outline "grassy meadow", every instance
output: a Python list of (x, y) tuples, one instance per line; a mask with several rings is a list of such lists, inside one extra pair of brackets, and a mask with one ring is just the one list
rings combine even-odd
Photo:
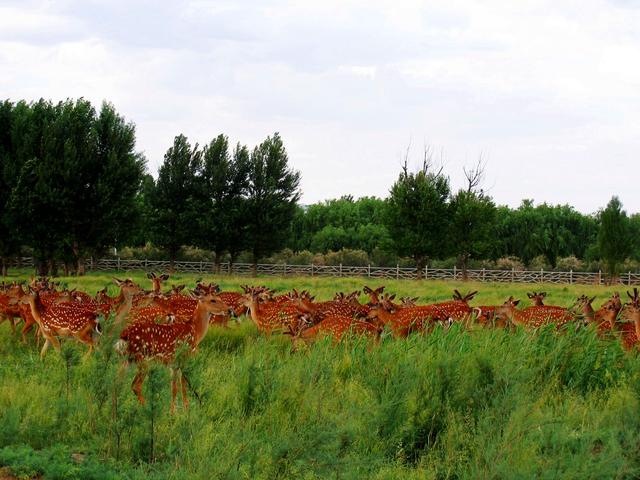
[[(598, 339), (591, 328), (559, 334), (547, 328), (536, 332), (452, 328), (397, 341), (386, 334), (378, 345), (354, 337), (338, 345), (323, 340), (293, 353), (285, 336), (262, 337), (247, 318), (227, 329), (211, 328), (195, 357), (183, 360), (190, 383), (191, 408), (169, 415), (169, 372), (163, 367), (152, 368), (145, 384), (146, 406), (140, 406), (130, 388), (135, 369), (123, 369), (121, 359), (112, 351), (113, 338), (104, 338), (96, 354), (83, 360), (84, 347), (66, 341), (61, 355), (51, 350), (42, 362), (36, 344), (22, 345), (6, 323), (0, 325), (0, 476), (97, 479), (132, 478), (331, 479), (532, 478), (637, 478), (640, 474), (640, 362), (636, 353), (624, 353), (615, 339)], [(386, 285), (386, 291), (419, 298), (419, 304), (449, 299), (453, 290), (480, 290), (473, 304), (498, 304), (511, 294), (527, 303), (526, 291), (547, 290), (547, 304), (569, 305), (582, 293), (598, 296), (593, 305), (600, 305), (615, 289), (590, 286), (519, 285), (353, 279), (206, 277), (204, 281), (218, 281), (225, 291), (246, 283), (265, 284), (279, 290), (308, 289), (324, 300), (337, 292)], [(58, 279), (68, 285), (92, 293), (110, 283), (110, 274)], [(197, 275), (174, 275), (168, 283), (194, 285)], [(151, 283), (140, 273), (128, 275), (147, 287)], [(13, 272), (10, 279), (27, 277), (29, 272)]]

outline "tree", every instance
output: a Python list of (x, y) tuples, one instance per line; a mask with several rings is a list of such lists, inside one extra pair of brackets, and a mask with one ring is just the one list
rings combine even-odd
[(259, 259), (274, 252), (285, 245), (296, 210), (296, 205), (300, 195), (299, 188), (300, 174), (289, 167), (287, 154), (282, 140), (279, 134), (275, 133), (273, 137), (269, 137), (253, 150), (250, 160), (248, 177), (249, 181), (246, 209), (246, 235), (247, 245), (253, 255), (254, 274), (257, 270), (257, 263)]
[(449, 179), (443, 175), (442, 170), (432, 170), (431, 162), (426, 156), (421, 169), (415, 173), (408, 172), (406, 160), (398, 179), (391, 188), (388, 200), (387, 219), (387, 228), (394, 243), (397, 254), (403, 256), (410, 256), (414, 259), (418, 273), (418, 278), (422, 278), (423, 271), (430, 259), (442, 256), (447, 252), (449, 244), (447, 234), (449, 227), (449, 206), (448, 201), (450, 193)]
[(172, 269), (181, 246), (189, 243), (198, 238), (199, 234), (197, 228), (199, 216), (208, 214), (201, 203), (202, 187), (201, 180), (202, 154), (197, 144), (192, 148), (185, 136), (181, 134), (174, 138), (173, 146), (168, 149), (164, 157), (164, 161), (159, 170), (159, 175), (150, 199), (151, 212), (149, 217), (153, 242), (168, 251)]
[(496, 207), (491, 198), (485, 194), (483, 190), (479, 188), (484, 172), (484, 168), (480, 160), (475, 168), (469, 171), (465, 170), (465, 175), (467, 179), (467, 188), (459, 190), (451, 200), (450, 206), (451, 224), (450, 237), (454, 252), (456, 253), (462, 266), (463, 278), (467, 278), (468, 263), (470, 258), (482, 258), (491, 252), (493, 240), (495, 236), (495, 227)]
[(233, 154), (230, 155), (227, 136), (219, 135), (205, 149), (203, 155), (203, 184), (208, 214), (200, 217), (201, 223), (201, 232), (203, 236), (201, 244), (215, 252), (215, 269), (219, 273), (222, 256), (226, 251), (233, 251), (235, 257), (241, 248), (245, 218), (245, 196), (248, 182), (249, 156), (247, 148), (238, 144)]
[(19, 240), (15, 234), (15, 229), (8, 211), (10, 195), (18, 176), (14, 174), (12, 166), (13, 154), (12, 148), (11, 133), (13, 124), (14, 110), (14, 106), (10, 101), (5, 101), (0, 104), (0, 273), (3, 277), (7, 275), (8, 262), (9, 257), (18, 252), (19, 248)]
[(613, 196), (605, 208), (599, 213), (600, 225), (598, 235), (598, 244), (601, 256), (606, 263), (608, 273), (613, 276), (618, 275), (618, 265), (624, 261), (631, 252), (631, 233), (629, 220), (626, 213), (622, 208), (622, 204), (617, 196)]

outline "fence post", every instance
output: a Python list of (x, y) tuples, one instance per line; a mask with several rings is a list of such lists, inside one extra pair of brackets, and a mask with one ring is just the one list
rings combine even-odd
[(396, 279), (399, 279), (399, 273), (400, 275), (399, 269), (399, 267), (400, 269), (399, 264), (397, 264), (396, 271)]
[(117, 260), (117, 271), (120, 271), (120, 258), (118, 255)]
[(339, 268), (339, 277), (342, 277), (342, 263), (340, 263)]
[(90, 269), (92, 272), (94, 268), (93, 265), (93, 256), (91, 256), (90, 259)]
[(203, 266), (203, 262), (201, 259), (200, 264), (199, 273), (203, 273), (204, 271)]
[(456, 280), (457, 276), (457, 269), (455, 265), (454, 264), (453, 271), (453, 279)]
[(544, 270), (545, 269), (541, 268), (541, 272), (540, 283), (543, 283), (544, 279)]
[(628, 275), (628, 281), (627, 285), (630, 286), (631, 284), (631, 273), (629, 270)]
[(428, 279), (428, 265), (426, 265), (425, 268), (425, 280)]
[(311, 267), (311, 275), (313, 278), (314, 274), (314, 266), (312, 262)]
[(368, 276), (370, 279), (371, 275), (371, 266), (369, 262), (368, 267)]
[(569, 280), (570, 278), (570, 284), (573, 284), (573, 271), (574, 270), (570, 269), (570, 275)]
[(511, 283), (513, 283), (515, 279), (515, 267), (512, 267), (511, 276)]
[(602, 274), (601, 270), (599, 270), (598, 275), (598, 284), (601, 285), (602, 283)]
[(483, 266), (482, 271), (482, 282), (485, 282), (485, 269)]
[(285, 260), (283, 267), (283, 273), (285, 277), (287, 273), (287, 265)]

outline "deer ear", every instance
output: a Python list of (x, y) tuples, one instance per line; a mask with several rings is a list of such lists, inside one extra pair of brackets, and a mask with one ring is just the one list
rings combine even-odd
[(364, 286), (363, 291), (366, 294), (368, 294), (373, 291), (367, 286)]
[(147, 273), (147, 279), (151, 279), (155, 278), (155, 274), (155, 273), (151, 272)]
[(113, 280), (115, 284), (119, 286), (123, 283), (124, 283), (123, 281), (115, 277), (113, 277)]
[(528, 298), (532, 299), (534, 296), (535, 295), (531, 293), (527, 293)]
[(165, 281), (169, 279), (169, 275), (167, 274), (162, 274), (159, 278), (163, 281)]
[(513, 305), (517, 306), (520, 302), (520, 300), (515, 300), (511, 303), (513, 303)]

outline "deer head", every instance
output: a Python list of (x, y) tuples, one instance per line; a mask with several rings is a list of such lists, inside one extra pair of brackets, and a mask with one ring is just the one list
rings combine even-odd
[(544, 299), (547, 295), (546, 292), (537, 292), (533, 291), (535, 292), (527, 293), (528, 298), (532, 300), (532, 303), (536, 306), (544, 306)]

